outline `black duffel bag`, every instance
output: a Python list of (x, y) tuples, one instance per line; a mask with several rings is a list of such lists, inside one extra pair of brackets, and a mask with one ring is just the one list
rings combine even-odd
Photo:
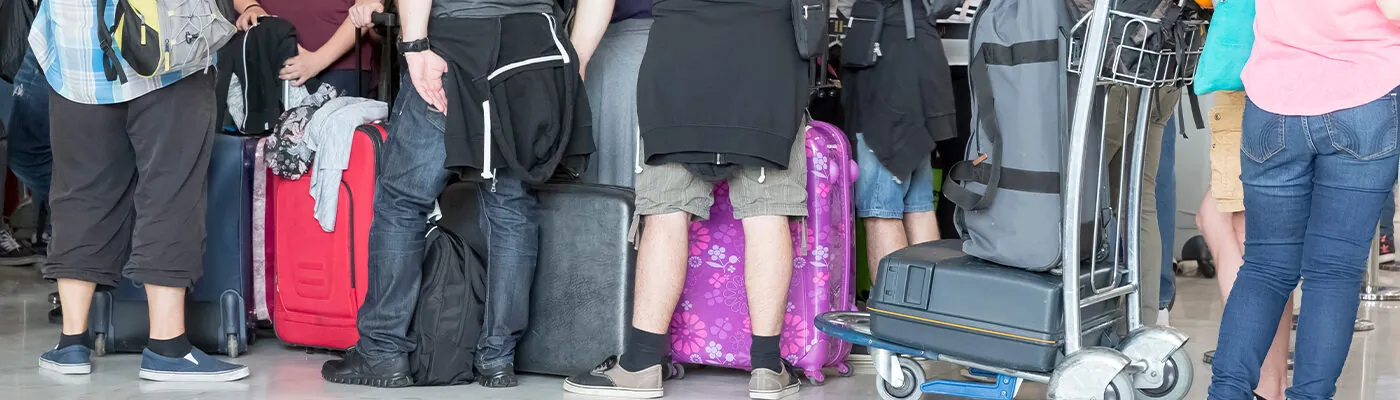
[(34, 0), (0, 0), (0, 79), (12, 83), (23, 62), (29, 46), (28, 37), (38, 6)]

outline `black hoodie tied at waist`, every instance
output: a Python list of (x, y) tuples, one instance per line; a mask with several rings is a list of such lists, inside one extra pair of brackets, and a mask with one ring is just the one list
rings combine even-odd
[(449, 64), (444, 82), (448, 104), (445, 133), (446, 167), (468, 180), (493, 180), (499, 167), (509, 168), (526, 182), (541, 183), (556, 175), (556, 169), (566, 169), (572, 176), (581, 173), (595, 147), (592, 136), (590, 109), (577, 62), (578, 58), (555, 16), (548, 14), (518, 14), (497, 18), (433, 18), (429, 25), (429, 39), (433, 50)]

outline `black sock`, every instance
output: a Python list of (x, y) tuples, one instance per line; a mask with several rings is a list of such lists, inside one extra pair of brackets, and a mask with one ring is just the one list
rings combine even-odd
[(666, 355), (669, 354), (670, 348), (666, 335), (651, 333), (631, 326), (629, 330), (630, 340), (626, 342), (624, 353), (620, 358), (620, 365), (625, 371), (637, 372), (661, 364)]
[(777, 372), (782, 372), (782, 361), (780, 349), (780, 336), (763, 336), (753, 335), (751, 347), (751, 362), (753, 369), (766, 369)]
[(185, 334), (182, 334), (178, 336), (167, 340), (149, 339), (147, 348), (153, 352), (164, 357), (177, 358), (183, 357), (190, 353), (192, 347)]
[(88, 343), (89, 334), (86, 331), (79, 334), (73, 335), (61, 334), (60, 340), (57, 348), (61, 349), (69, 346), (80, 345), (91, 347)]

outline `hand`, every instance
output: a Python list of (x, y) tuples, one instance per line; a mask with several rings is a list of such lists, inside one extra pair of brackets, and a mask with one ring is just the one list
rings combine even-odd
[(288, 59), (279, 72), (279, 79), (291, 81), (293, 86), (301, 87), (308, 79), (318, 75), (323, 70), (328, 67), (329, 62), (325, 60), (325, 57), (315, 52), (309, 51), (299, 46), (299, 55)]
[(420, 52), (406, 53), (405, 58), (412, 83), (420, 96), (430, 105), (439, 111), (446, 113), (447, 101), (443, 84), (443, 78), (447, 69), (447, 63), (439, 56), (430, 50)]
[(579, 73), (581, 80), (586, 80), (587, 76), (586, 73), (586, 69), (588, 65), (589, 60), (588, 56), (582, 54), (578, 54), (578, 60)]
[(366, 28), (374, 26), (370, 16), (374, 13), (380, 13), (384, 12), (384, 8), (382, 0), (359, 0), (356, 4), (349, 9), (348, 18), (354, 27), (361, 28)]
[(259, 18), (268, 16), (267, 12), (259, 5), (253, 4), (255, 5), (250, 6), (243, 12), (241, 14), (236, 22), (236, 27), (242, 31), (246, 31), (257, 24)]

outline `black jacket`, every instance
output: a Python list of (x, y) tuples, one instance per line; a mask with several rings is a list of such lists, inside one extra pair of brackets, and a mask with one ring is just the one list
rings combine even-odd
[(574, 52), (562, 26), (554, 16), (542, 14), (519, 14), (498, 18), (434, 18), (429, 25), (429, 38), (433, 50), (448, 62), (448, 71), (444, 78), (448, 104), (445, 139), (446, 153), (445, 167), (458, 173), (465, 179), (493, 179), (498, 168), (509, 168), (527, 182), (540, 183), (554, 176), (561, 163), (574, 174), (581, 173), (595, 147), (592, 137), (590, 109)]
[[(219, 69), (226, 72), (220, 72), (216, 96), (223, 105), (228, 96), (229, 76), (237, 76), (244, 86), (233, 89), (243, 91), (243, 105), (246, 109), (246, 118), (243, 125), (243, 132), (252, 135), (260, 134), (271, 131), (286, 106), (282, 104), (282, 80), (277, 75), (289, 58), (297, 56), (297, 29), (284, 19), (273, 17), (263, 17), (256, 26), (246, 32), (240, 32), (219, 51)], [(321, 87), (320, 80), (307, 80), (307, 87)], [(219, 110), (228, 111), (222, 105)]]

